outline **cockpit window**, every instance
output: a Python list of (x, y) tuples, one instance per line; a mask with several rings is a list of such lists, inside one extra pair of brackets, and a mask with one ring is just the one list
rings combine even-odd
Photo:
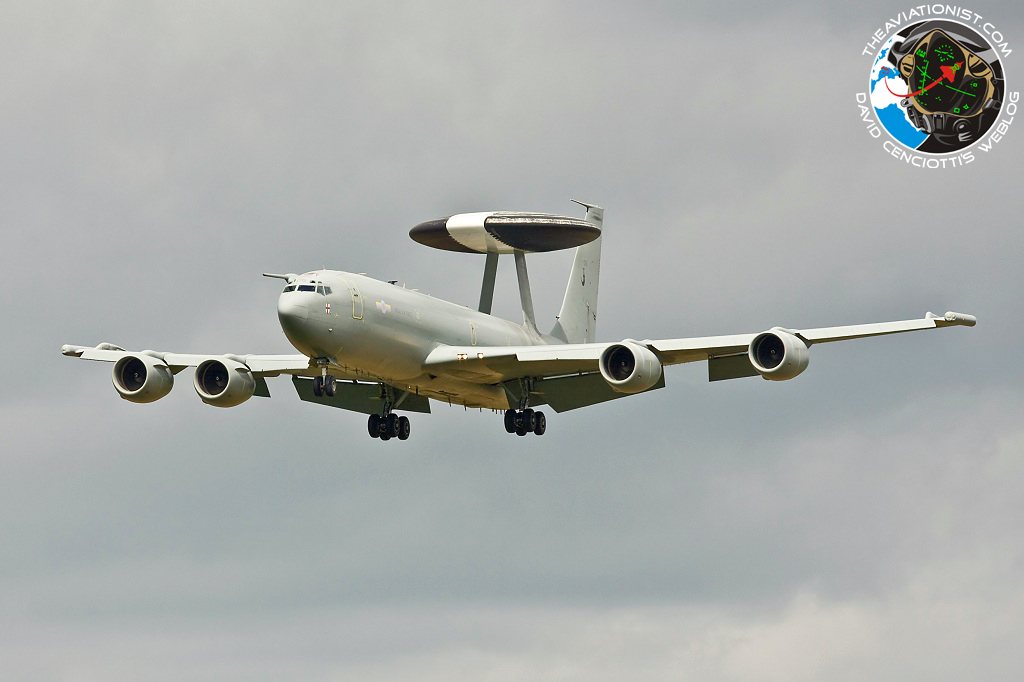
[(285, 293), (294, 291), (303, 292), (314, 292), (318, 294), (326, 296), (332, 293), (331, 287), (323, 285), (321, 282), (307, 282), (309, 283), (290, 284), (284, 288)]

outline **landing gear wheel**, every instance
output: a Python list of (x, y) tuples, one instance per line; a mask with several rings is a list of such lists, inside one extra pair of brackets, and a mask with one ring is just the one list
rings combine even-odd
[(514, 433), (516, 429), (516, 419), (517, 415), (515, 410), (509, 409), (504, 413), (504, 426), (507, 433)]
[(536, 424), (535, 412), (533, 409), (527, 408), (522, 411), (522, 422), (523, 426), (527, 432), (533, 432), (535, 428)]
[(320, 398), (323, 394), (324, 385), (322, 376), (315, 376), (313, 379), (313, 395)]
[(379, 436), (381, 441), (386, 441), (391, 439), (391, 435), (386, 431), (385, 431)]
[(335, 387), (336, 381), (335, 377), (331, 375), (326, 375), (328, 376), (324, 377), (325, 381), (323, 387), (323, 393), (328, 397), (335, 397)]
[(533, 432), (538, 436), (543, 435), (546, 431), (546, 417), (542, 411), (537, 411), (535, 414), (535, 424)]
[(369, 415), (367, 427), (369, 435), (373, 438), (377, 438), (381, 436), (381, 430), (380, 426), (381, 422), (381, 417), (376, 414)]
[(398, 438), (401, 440), (406, 440), (409, 438), (411, 431), (411, 424), (408, 418), (409, 417), (401, 416), (398, 421)]
[(399, 416), (393, 413), (386, 416), (386, 431), (389, 438), (394, 437), (399, 435)]

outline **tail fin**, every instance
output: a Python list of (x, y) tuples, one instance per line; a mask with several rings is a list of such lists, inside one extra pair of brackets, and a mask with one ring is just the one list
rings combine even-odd
[[(568, 343), (589, 343), (595, 340), (601, 248), (602, 236), (577, 248), (572, 269), (561, 308), (550, 335)], [(586, 220), (603, 229), (603, 208), (576, 201), (587, 208)]]

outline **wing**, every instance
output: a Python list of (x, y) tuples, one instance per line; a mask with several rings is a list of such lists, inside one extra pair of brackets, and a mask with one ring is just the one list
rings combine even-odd
[(116, 362), (127, 356), (145, 355), (159, 360), (168, 366), (174, 374), (188, 367), (198, 366), (209, 359), (225, 358), (247, 366), (253, 375), (263, 377), (284, 374), (313, 375), (319, 373), (319, 369), (311, 365), (309, 358), (303, 355), (284, 355), (186, 354), (145, 350), (141, 351), (130, 351), (110, 343), (102, 343), (94, 347), (67, 345), (62, 346), (61, 351), (63, 355), (90, 360), (109, 362)]
[[(66, 345), (60, 350), (64, 355), (92, 360), (114, 363), (114, 387), (124, 399), (134, 402), (151, 402), (164, 396), (172, 389), (174, 376), (188, 367), (197, 367), (195, 385), (201, 399), (209, 404), (224, 407), (235, 406), (252, 396), (271, 397), (265, 377), (285, 374), (291, 375), (300, 400), (368, 414), (380, 412), (383, 398), (380, 382), (358, 382), (355, 376), (332, 364), (329, 371), (338, 380), (332, 395), (315, 395), (311, 378), (320, 375), (322, 369), (304, 355), (204, 355), (149, 351), (130, 351), (109, 343), (103, 343), (93, 347)], [(428, 398), (391, 386), (395, 399), (395, 409), (430, 413)]]
[(121, 397), (132, 402), (152, 402), (166, 395), (173, 388), (174, 376), (189, 366), (197, 367), (195, 385), (201, 399), (209, 404), (222, 407), (235, 406), (253, 396), (270, 397), (265, 377), (283, 374), (302, 375), (316, 375), (319, 371), (305, 355), (206, 355), (151, 351), (130, 351), (110, 343), (102, 343), (94, 347), (65, 345), (60, 349), (63, 355), (97, 361), (114, 363), (114, 385)]
[[(602, 354), (612, 343), (591, 343), (531, 346), (484, 347), (470, 346), (440, 346), (430, 353), (424, 363), (424, 370), (437, 371), (468, 380), (481, 379), (500, 381), (527, 376), (541, 377), (596, 371)], [(952, 326), (974, 326), (977, 320), (973, 316), (950, 312), (943, 317), (929, 313), (922, 319), (798, 330), (773, 328), (801, 339), (806, 345)], [(655, 354), (662, 365), (671, 365), (747, 353), (750, 345), (759, 333), (658, 340), (627, 341), (647, 348)]]
[[(424, 363), (424, 371), (435, 374), (445, 374), (465, 380), (492, 383), (507, 382), (528, 377), (555, 386), (553, 378), (572, 379), (572, 375), (593, 375), (601, 370), (602, 356), (618, 347), (630, 348), (636, 367), (647, 351), (661, 366), (700, 361), (709, 361), (709, 379), (713, 381), (759, 375), (772, 379), (790, 379), (806, 367), (806, 351), (811, 345), (852, 339), (953, 326), (975, 326), (976, 320), (973, 316), (950, 312), (942, 317), (929, 313), (922, 319), (798, 330), (776, 327), (766, 332), (706, 337), (602, 343), (504, 347), (440, 346), (430, 353)], [(567, 409), (664, 386), (660, 373), (643, 388), (633, 391), (625, 384), (616, 386), (605, 380), (603, 386), (592, 377), (559, 382), (557, 394), (568, 397), (564, 403)], [(760, 369), (751, 362), (752, 346), (764, 338), (764, 356)], [(571, 396), (581, 392), (592, 393), (596, 400)], [(776, 360), (780, 363), (775, 366), (767, 366)]]

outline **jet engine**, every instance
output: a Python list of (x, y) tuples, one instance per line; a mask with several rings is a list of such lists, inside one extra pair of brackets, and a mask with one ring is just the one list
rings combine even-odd
[(147, 403), (155, 401), (167, 395), (173, 387), (173, 375), (169, 367), (161, 360), (145, 354), (127, 355), (119, 359), (113, 366), (112, 377), (115, 388), (123, 399), (136, 403)]
[(207, 404), (219, 407), (231, 407), (239, 405), (253, 396), (256, 386), (256, 380), (251, 371), (246, 365), (226, 358), (212, 358), (199, 364), (194, 375), (194, 386), (199, 397)]
[(774, 328), (755, 337), (748, 348), (748, 356), (751, 363), (764, 379), (781, 381), (794, 378), (807, 368), (809, 361), (809, 352), (807, 344), (795, 335), (779, 328)]
[(662, 365), (656, 355), (646, 347), (629, 340), (620, 343), (609, 345), (600, 356), (599, 367), (602, 376), (615, 391), (628, 394), (638, 393), (649, 389), (657, 383), (662, 374)]

